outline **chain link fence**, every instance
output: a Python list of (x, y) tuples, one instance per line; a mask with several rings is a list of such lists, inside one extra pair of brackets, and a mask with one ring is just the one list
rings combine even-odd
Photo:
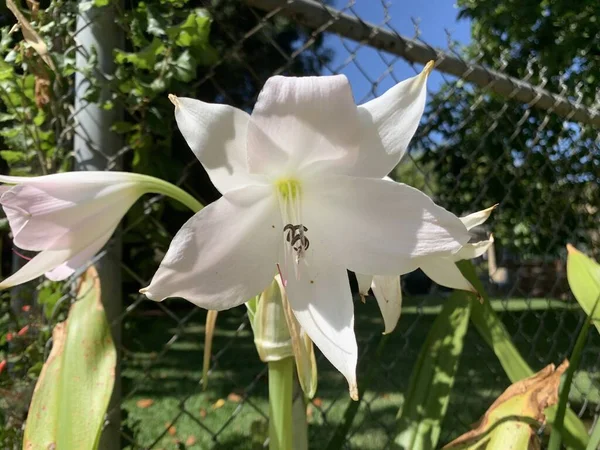
[[(450, 32), (445, 50), (431, 47), (415, 21), (414, 36), (405, 36), (393, 27), (392, 3), (372, 2), (374, 23), (362, 18), (355, 2), (330, 4), (306, 0), (205, 1), (195, 8), (181, 0), (148, 2), (54, 1), (44, 8), (32, 0), (20, 6), (25, 18), (15, 29), (13, 15), (3, 12), (0, 75), (2, 162), (4, 173), (39, 175), (68, 169), (109, 170), (117, 168), (149, 174), (175, 182), (207, 204), (219, 195), (175, 128), (167, 93), (234, 105), (250, 111), (262, 85), (272, 75), (348, 74), (358, 104), (366, 101), (419, 70), (428, 60), (435, 60), (426, 112), (408, 153), (392, 176), (424, 191), (459, 215), (500, 203), (483, 233), (493, 232), (497, 244), (477, 266), (492, 302), (524, 358), (535, 370), (568, 357), (585, 316), (569, 293), (564, 266), (567, 241), (599, 259), (598, 221), (600, 156), (598, 97), (591, 98), (569, 71), (548, 74), (534, 54), (528, 61), (514, 60), (505, 52), (491, 68), (486, 48), (475, 42), (465, 48), (453, 41)], [(206, 312), (176, 298), (155, 304), (136, 292), (148, 284), (172, 237), (191, 214), (170, 199), (146, 196), (134, 206), (106, 250), (97, 256), (111, 323), (120, 352), (120, 378), (108, 417), (105, 448), (161, 449), (196, 448), (264, 448), (268, 414), (266, 366), (259, 361), (243, 306), (218, 315), (207, 389), (201, 387)], [(390, 447), (395, 434), (395, 417), (419, 350), (448, 292), (432, 284), (419, 272), (402, 278), (405, 303), (398, 328), (386, 339), (375, 300), (355, 304), (359, 358), (358, 379), (365, 391), (345, 441), (345, 448), (381, 449)], [(72, 298), (70, 286), (45, 280), (4, 293), (1, 350), (11, 363), (2, 380), (4, 421), (18, 439), (35, 379), (51, 346), (52, 325), (64, 319)], [(495, 355), (471, 326), (466, 341), (440, 442), (446, 442), (467, 430), (510, 383)], [(342, 422), (350, 401), (345, 380), (324, 358), (320, 358), (318, 395), (307, 405), (310, 448), (324, 448)], [(580, 368), (576, 374), (571, 405), (587, 426), (593, 424), (600, 411), (600, 338), (591, 331)], [(5, 223), (2, 244), (2, 273), (4, 277), (31, 255), (14, 249)], [(27, 44), (29, 26), (46, 42), (46, 50)]]

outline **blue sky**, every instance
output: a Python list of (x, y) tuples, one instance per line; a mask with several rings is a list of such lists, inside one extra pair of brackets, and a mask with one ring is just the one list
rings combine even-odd
[[(329, 35), (326, 42), (335, 52), (335, 57), (330, 67), (333, 72), (344, 73), (349, 79), (353, 88), (355, 99), (359, 103), (380, 94), (400, 80), (414, 76), (415, 70), (420, 71), (422, 66), (418, 65), (412, 66), (396, 56), (378, 52), (366, 46), (361, 46), (353, 41), (342, 39), (335, 35)], [(431, 46), (444, 49), (448, 48), (448, 37), (446, 31), (450, 32), (452, 39), (465, 46), (470, 40), (470, 23), (466, 20), (457, 21), (458, 9), (454, 7), (455, 0), (392, 0), (387, 8), (389, 19), (388, 25), (404, 36), (415, 37), (415, 29), (412, 18), (419, 22), (420, 38)], [(358, 15), (361, 19), (382, 26), (385, 16), (382, 0), (357, 0), (351, 10), (346, 10), (346, 13)], [(444, 79), (435, 71), (430, 77), (429, 84), (430, 92), (435, 92)], [(337, 0), (334, 5), (337, 9), (343, 9), (348, 5), (347, 0)], [(386, 72), (391, 64), (394, 68), (390, 74)], [(350, 63), (352, 54), (356, 54), (356, 59)], [(376, 86), (373, 94), (374, 81)]]

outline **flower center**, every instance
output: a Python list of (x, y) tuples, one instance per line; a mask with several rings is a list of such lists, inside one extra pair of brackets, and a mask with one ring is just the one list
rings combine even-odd
[(295, 264), (295, 274), (298, 279), (299, 276), (299, 265), (310, 245), (309, 239), (306, 235), (308, 228), (302, 224), (302, 187), (300, 182), (294, 178), (281, 178), (275, 182), (275, 185), (282, 219), (284, 226), (282, 230), (286, 262), (290, 257)]

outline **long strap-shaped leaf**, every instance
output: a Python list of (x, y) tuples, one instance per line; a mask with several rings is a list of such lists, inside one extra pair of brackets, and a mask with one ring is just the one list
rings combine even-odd
[[(457, 264), (464, 275), (482, 295), (483, 302), (472, 301), (471, 320), (485, 341), (494, 351), (509, 379), (514, 383), (525, 378), (532, 376), (534, 372), (524, 360), (512, 342), (510, 335), (492, 308), (486, 295), (481, 282), (476, 275), (475, 269), (470, 261), (461, 261)], [(589, 439), (585, 426), (573, 411), (568, 409), (565, 418), (563, 440), (568, 449), (581, 450), (585, 449)], [(547, 412), (548, 423), (553, 424), (553, 411), (549, 408)]]
[(411, 376), (405, 402), (399, 415), (397, 426), (398, 433), (395, 439), (393, 448), (409, 450), (431, 450), (436, 449), (441, 430), (441, 424), (445, 415), (463, 347), (465, 335), (468, 327), (471, 303), (468, 298), (472, 295), (462, 291), (455, 291), (446, 303), (433, 324), (419, 355)]
[(98, 444), (106, 411), (114, 385), (116, 362), (116, 351), (101, 300), (100, 284), (96, 270), (92, 265), (81, 278), (77, 294), (78, 299), (70, 309), (67, 321), (57, 324), (53, 331), (53, 348), (43, 368), (35, 388), (29, 411), (25, 432), (23, 448), (29, 450), (56, 448), (57, 449), (96, 449)]
[[(571, 364), (562, 384), (553, 427), (548, 445), (548, 450), (559, 450), (561, 445), (564, 432), (564, 421), (569, 394), (574, 375), (579, 366), (588, 336), (589, 328), (593, 322), (600, 332), (600, 323), (597, 319), (598, 306), (600, 302), (600, 265), (580, 252), (571, 245), (567, 245), (568, 254), (567, 263), (567, 275), (570, 288), (582, 308), (588, 316), (580, 331), (571, 356)], [(592, 448), (598, 448), (598, 444), (594, 447), (592, 443)]]

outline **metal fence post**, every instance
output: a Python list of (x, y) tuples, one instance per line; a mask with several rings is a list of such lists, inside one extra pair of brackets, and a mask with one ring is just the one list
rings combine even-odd
[[(102, 108), (102, 103), (109, 99), (110, 90), (106, 80), (114, 71), (113, 49), (122, 48), (124, 36), (122, 30), (116, 22), (115, 6), (113, 2), (105, 7), (99, 8), (93, 7), (81, 12), (77, 19), (76, 40), (78, 48), (76, 59), (77, 71), (75, 79), (75, 112), (76, 128), (74, 140), (74, 150), (76, 161), (76, 170), (105, 170), (119, 167), (117, 156), (123, 141), (111, 131), (111, 127), (120, 117), (122, 113), (116, 104), (112, 109)], [(102, 257), (96, 264), (101, 281), (102, 299), (108, 320), (111, 324), (118, 357), (113, 394), (108, 409), (107, 420), (100, 443), (100, 450), (111, 450), (120, 448), (120, 413), (121, 391), (120, 369), (121, 323), (118, 319), (122, 310), (121, 273), (121, 240), (118, 231), (106, 248)], [(89, 65), (90, 56), (96, 54), (97, 64), (93, 69), (92, 76), (100, 86), (99, 104), (85, 101), (85, 94), (90, 84), (85, 72)], [(82, 5), (88, 2), (81, 0)]]

